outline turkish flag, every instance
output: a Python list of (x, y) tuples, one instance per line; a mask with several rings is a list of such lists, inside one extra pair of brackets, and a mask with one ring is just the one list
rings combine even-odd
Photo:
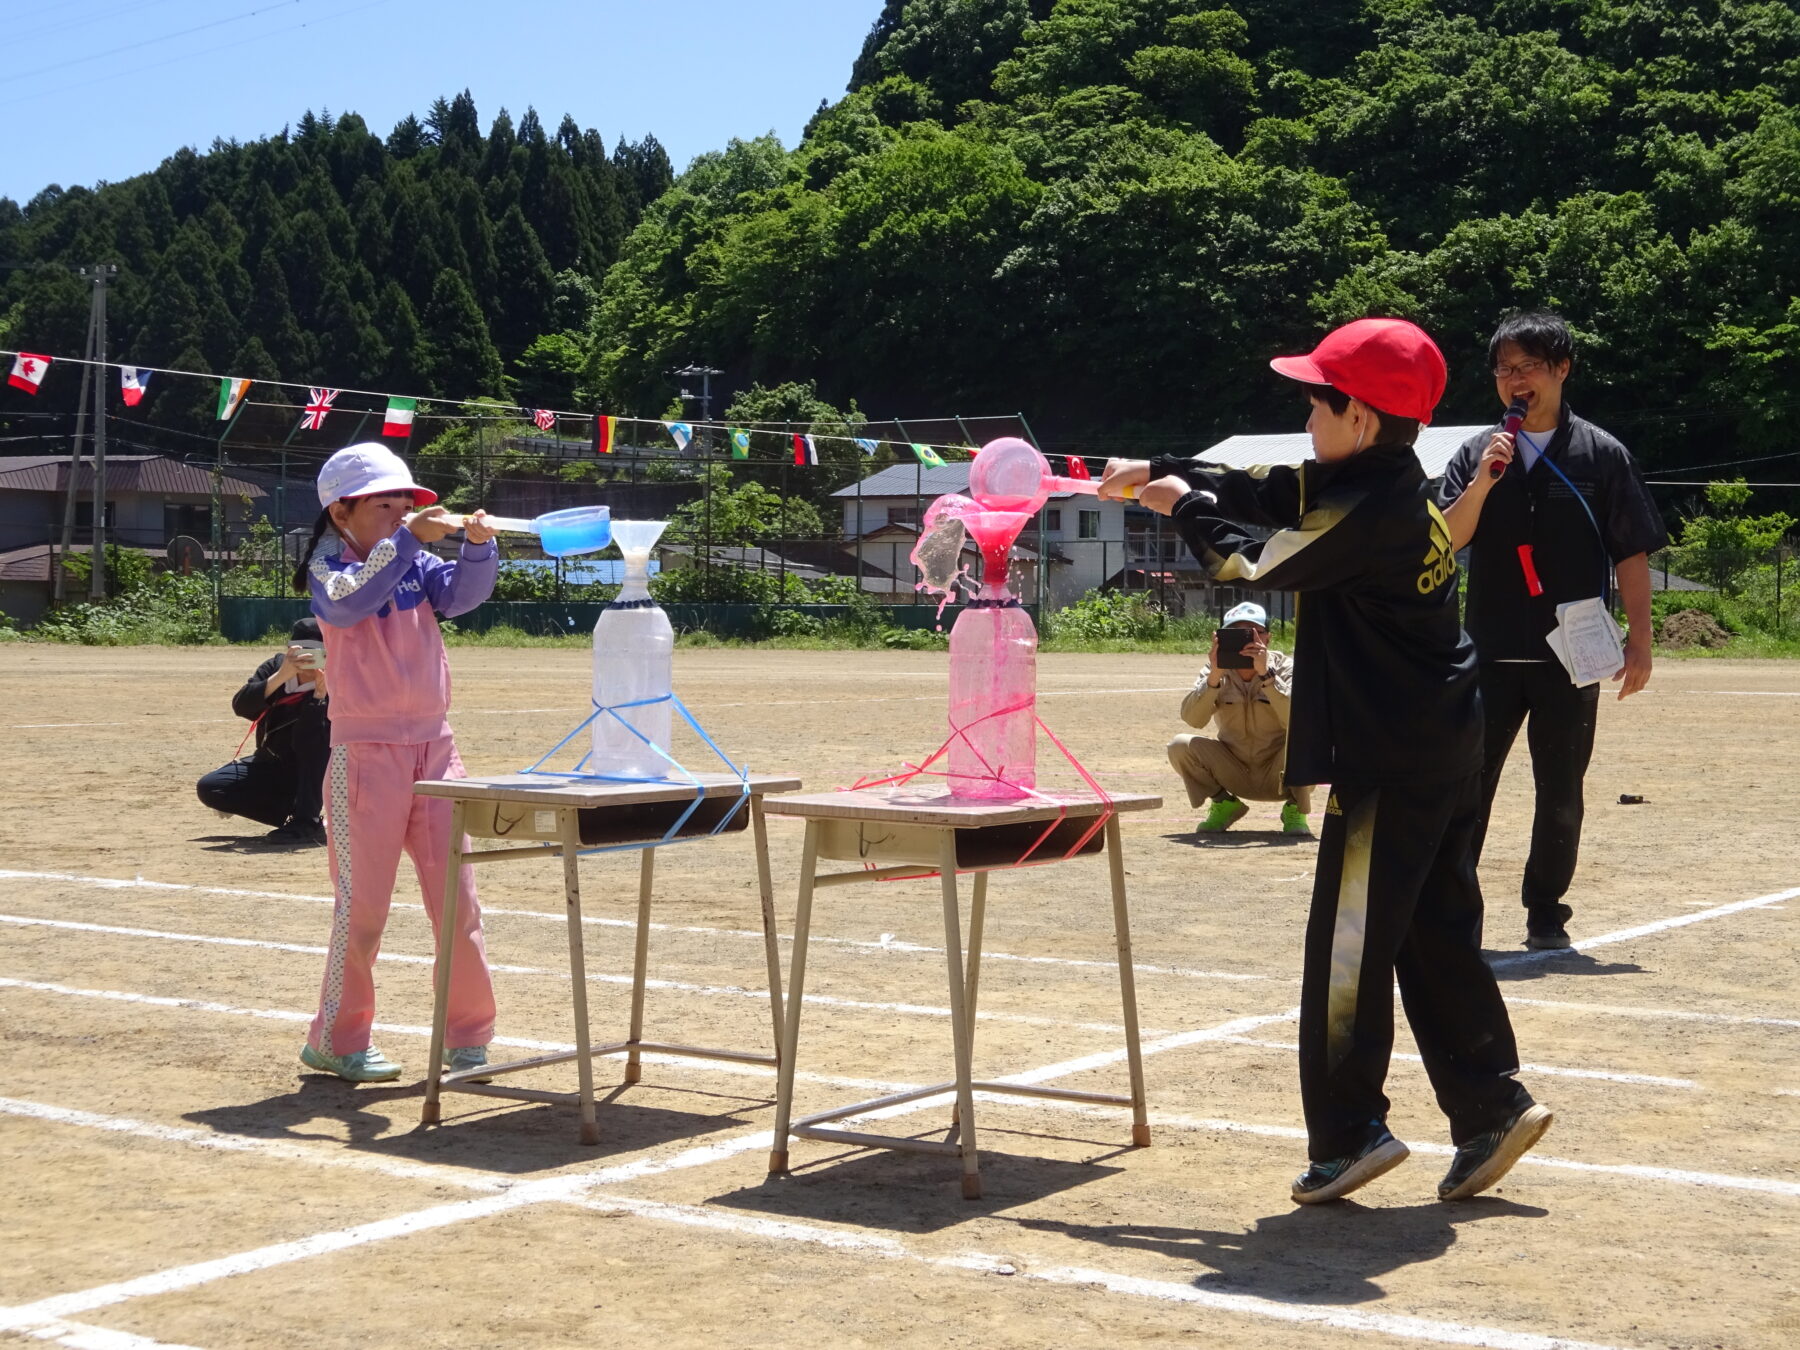
[(10, 385), (35, 396), (52, 359), (46, 356), (22, 352), (17, 354), (9, 379)]
[(1082, 457), (1070, 455), (1066, 456), (1067, 468), (1067, 476), (1072, 479), (1091, 480), (1091, 475)]

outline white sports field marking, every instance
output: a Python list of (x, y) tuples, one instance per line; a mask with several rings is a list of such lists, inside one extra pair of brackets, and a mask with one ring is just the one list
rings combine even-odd
[(1663, 932), (1752, 909), (1769, 907), (1800, 896), (1800, 886), (1762, 896), (1728, 903), (1690, 914), (1671, 917), (1578, 941), (1570, 949), (1528, 951), (1507, 955), (1489, 963), (1498, 968), (1555, 958), (1570, 950), (1581, 952)]
[(1687, 690), (1686, 693), (1707, 696), (1777, 697), (1800, 697), (1800, 692), (1786, 691), (1738, 691), (1728, 690), (1718, 691), (1696, 690)]
[(1674, 1020), (1708, 1022), (1724, 1024), (1800, 1028), (1800, 1018), (1785, 1018), (1680, 1010), (1648, 1008), (1538, 999), (1506, 995), (1508, 1006), (1524, 1006), (1573, 1011), (1643, 1020)]
[[(313, 955), (327, 955), (327, 947), (225, 936), (200, 935), (27, 916), (0, 914), (0, 924), (198, 944), (219, 945)], [(876, 1002), (821, 995), (809, 1000), (824, 1006), (948, 1019), (951, 1009), (889, 1002)], [(1038, 1016), (977, 1010), (977, 1020), (1045, 1027), (1065, 1027), (1113, 1035), (1124, 1034), (1122, 1025), (1076, 1022)], [(647, 977), (646, 988), (716, 997), (742, 997), (767, 1001), (768, 992), (737, 986), (705, 985)], [(489, 962), (492, 972), (545, 977), (570, 982), (568, 971)], [(434, 965), (436, 957), (383, 951), (377, 955), (377, 961), (413, 965)], [(588, 982), (630, 987), (631, 976), (588, 972)]]
[[(328, 905), (335, 904), (335, 897), (133, 879), (101, 878), (76, 874), (0, 869), (0, 881), (19, 880), (56, 881), (104, 889), (186, 892), (239, 898), (272, 899)], [(814, 934), (810, 945), (830, 945), (855, 950), (893, 953), (943, 955), (943, 948), (895, 940), (889, 935), (878, 941), (831, 937)], [(1292, 978), (1250, 973), (1224, 972), (1133, 963), (1136, 976), (1161, 975), (1210, 980), (1296, 983)], [(1117, 975), (1116, 961), (1019, 955), (983, 950), (982, 961), (1095, 969)], [(651, 931), (762, 940), (764, 935), (759, 931), (651, 923)], [(514, 917), (566, 925), (565, 913), (497, 908), (482, 904), (483, 917)], [(584, 925), (635, 929), (636, 921), (583, 915)], [(395, 901), (392, 909), (424, 912), (423, 904)], [(779, 942), (792, 943), (791, 935), (778, 935)]]
[[(865, 705), (906, 702), (942, 702), (944, 693), (918, 696), (877, 696), (840, 699), (713, 701), (688, 703), (690, 709), (714, 709), (718, 708), (816, 706), (827, 704), (853, 704)], [(241, 720), (234, 717), (194, 718), (167, 718), (148, 715), (138, 719), (35, 724), (13, 724), (7, 729), (49, 729), (128, 726), (148, 723), (169, 724), (224, 724)], [(1037, 697), (1092, 696), (1189, 692), (1192, 685), (1091, 689), (1038, 690)], [(566, 707), (534, 708), (465, 708), (456, 710), (456, 717), (496, 715), (578, 714), (581, 710), (571, 705)]]
[[(1694, 1090), (1699, 1090), (1702, 1084), (1688, 1079), (1615, 1071), (1604, 1071), (1558, 1067), (1522, 1062), (1521, 1071), (1546, 1075), (1595, 1080), (1628, 1084)], [(1273, 1041), (1244, 1036), (1220, 1038), (1229, 1043), (1298, 1053), (1298, 1044)], [(1423, 1058), (1417, 1054), (1395, 1051), (1391, 1055), (1391, 1059), (1422, 1064)]]
[[(132, 1333), (57, 1319), (44, 1319), (36, 1322), (28, 1321), (13, 1328), (15, 1334), (77, 1350), (196, 1350), (195, 1347), (158, 1341)], [(0, 1307), (0, 1325), (10, 1325), (10, 1316), (17, 1310)]]

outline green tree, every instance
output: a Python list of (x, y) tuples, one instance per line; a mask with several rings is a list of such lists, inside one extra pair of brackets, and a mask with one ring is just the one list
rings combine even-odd
[(499, 354), (494, 345), (481, 310), (463, 278), (447, 268), (439, 273), (425, 317), (425, 335), (437, 360), (433, 375), (439, 387), (458, 395), (497, 394), (504, 388), (505, 380)]
[(1706, 497), (1710, 512), (1693, 516), (1684, 522), (1679, 543), (1671, 551), (1671, 563), (1683, 574), (1710, 582), (1714, 590), (1730, 596), (1739, 595), (1751, 570), (1769, 562), (1776, 547), (1796, 522), (1793, 516), (1779, 511), (1758, 517), (1744, 514), (1752, 491), (1741, 477), (1734, 481), (1714, 481), (1707, 486)]

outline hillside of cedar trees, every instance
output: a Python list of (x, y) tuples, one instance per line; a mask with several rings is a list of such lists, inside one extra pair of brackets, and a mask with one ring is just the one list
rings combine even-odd
[[(1620, 433), (1654, 470), (1791, 451), (1800, 367), (1800, 13), (1778, 0), (1241, 0), (885, 0), (843, 96), (821, 106), (797, 148), (758, 138), (703, 155), (677, 176), (654, 140), (606, 146), (595, 132), (497, 113), (484, 129), (467, 93), (379, 137), (355, 115), (308, 115), (281, 137), (179, 153), (131, 181), (0, 203), (0, 261), (121, 264), (110, 312), (117, 360), (460, 398), (485, 394), (653, 417), (671, 405), (674, 367), (700, 360), (726, 369), (726, 390), (812, 381), (821, 400), (873, 416), (1022, 410), (1062, 448), (1199, 447), (1220, 433), (1297, 428), (1303, 409), (1265, 370), (1269, 354), (1309, 346), (1325, 325), (1368, 313), (1414, 317), (1446, 348), (1453, 379), (1440, 421), (1489, 421), (1496, 413), (1484, 337), (1508, 307), (1550, 303), (1566, 312), (1582, 339), (1572, 404)], [(82, 348), (86, 292), (67, 270), (27, 267), (2, 274), (0, 321), (6, 345), (72, 355)], [(166, 381), (138, 413), (203, 430), (214, 390)]]

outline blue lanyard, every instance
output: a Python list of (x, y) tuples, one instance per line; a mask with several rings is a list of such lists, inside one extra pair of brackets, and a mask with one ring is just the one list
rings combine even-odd
[[(1610, 586), (1612, 569), (1604, 535), (1590, 506), (1583, 495), (1555, 462), (1554, 463), (1541, 448), (1538, 453), (1539, 461), (1545, 463), (1567, 487), (1586, 513), (1600, 546), (1602, 557), (1602, 575), (1601, 598), (1610, 607)], [(1530, 443), (1536, 448), (1535, 441)]]

